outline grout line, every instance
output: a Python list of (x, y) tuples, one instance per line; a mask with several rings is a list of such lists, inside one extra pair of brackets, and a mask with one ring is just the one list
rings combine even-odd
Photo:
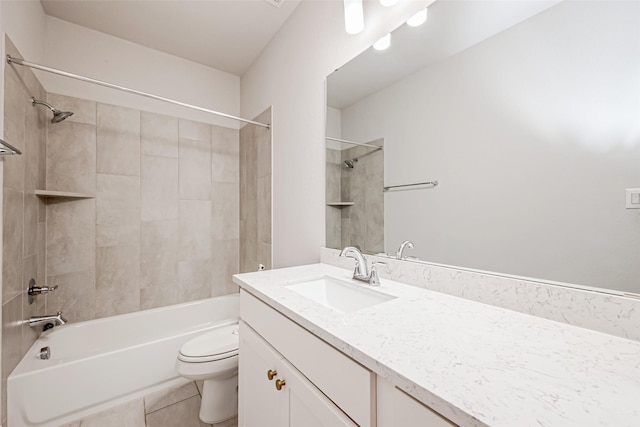
[(146, 410), (146, 406), (145, 409), (145, 418), (147, 414), (148, 415), (170, 408), (185, 401), (193, 398), (194, 397), (200, 397), (199, 394), (182, 399), (171, 404), (155, 410), (147, 413)]

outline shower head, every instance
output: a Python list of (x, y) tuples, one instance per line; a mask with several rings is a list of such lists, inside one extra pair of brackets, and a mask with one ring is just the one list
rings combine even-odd
[(32, 97), (31, 100), (33, 106), (38, 105), (44, 105), (52, 111), (53, 115), (52, 120), (51, 118), (51, 123), (58, 123), (64, 120), (74, 114), (73, 112), (65, 111), (61, 111), (56, 109), (46, 102), (36, 99)]
[(346, 160), (344, 162), (344, 167), (346, 168), (353, 169), (356, 162), (358, 162), (358, 159), (356, 158), (348, 160)]

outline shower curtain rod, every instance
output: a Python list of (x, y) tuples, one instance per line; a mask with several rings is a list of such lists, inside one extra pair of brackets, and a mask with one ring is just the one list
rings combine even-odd
[(378, 149), (379, 150), (383, 150), (383, 146), (377, 146), (369, 144), (351, 141), (327, 136), (326, 139), (329, 140), (339, 142), (346, 143), (354, 145), (361, 146)]
[(113, 84), (84, 76), (73, 74), (68, 72), (45, 66), (29, 62), (22, 59), (12, 57), (11, 55), (6, 55), (7, 63), (11, 64), (15, 64), (43, 71), (102, 86), (154, 99), (204, 112), (250, 124), (261, 126), (269, 129), (271, 125), (238, 117), (212, 110), (159, 96), (133, 89)]

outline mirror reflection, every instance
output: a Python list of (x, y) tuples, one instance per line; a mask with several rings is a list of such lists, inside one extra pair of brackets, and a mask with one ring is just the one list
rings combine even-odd
[[(640, 191), (640, 23), (640, 2), (616, 1), (437, 1), (430, 6), (427, 23), (415, 28), (403, 25), (392, 33), (390, 47), (384, 51), (367, 50), (328, 77), (327, 137), (385, 147), (380, 150), (328, 139), (327, 144), (327, 247), (359, 246), (364, 252), (394, 254), (405, 240), (413, 242), (413, 248), (405, 247), (404, 255), (436, 263), (640, 294), (640, 204), (634, 204), (634, 193)], [(387, 187), (437, 181), (438, 185), (420, 185), (383, 190)], [(357, 159), (350, 168), (344, 161)], [(368, 166), (375, 159), (380, 165)]]

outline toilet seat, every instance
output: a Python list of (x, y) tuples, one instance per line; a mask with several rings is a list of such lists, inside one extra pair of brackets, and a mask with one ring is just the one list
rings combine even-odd
[(199, 363), (215, 361), (232, 357), (238, 355), (239, 340), (238, 335), (238, 324), (232, 324), (216, 328), (211, 331), (193, 338), (182, 345), (178, 354), (178, 359), (184, 362), (193, 363)]

